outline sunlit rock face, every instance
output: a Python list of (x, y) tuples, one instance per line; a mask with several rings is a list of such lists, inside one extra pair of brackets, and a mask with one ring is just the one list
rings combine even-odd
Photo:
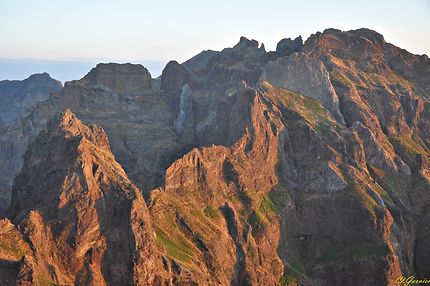
[[(111, 152), (107, 135), (100, 127), (92, 125), (86, 126), (68, 110), (63, 114), (54, 117), (48, 124), (47, 131), (42, 131), (30, 145), (24, 157), (24, 167), (16, 179), (12, 195), (11, 216), (31, 247), (31, 251), (25, 252), (25, 259), (21, 261), (18, 283), (40, 284), (42, 280), (64, 285), (92, 285), (123, 284), (152, 285), (157, 277), (154, 272), (158, 259), (153, 250), (154, 234), (147, 209), (141, 192), (129, 179)], [(56, 176), (48, 176), (54, 172)]]
[[(137, 65), (100, 64), (82, 79), (67, 83), (62, 90), (20, 117), (18, 123), (10, 126), (0, 122), (1, 141), (17, 148), (12, 155), (0, 157), (11, 167), (4, 177), (11, 181), (16, 174), (8, 215), (11, 221), (3, 221), (6, 231), (0, 234), (0, 242), (15, 237), (19, 242), (15, 255), (0, 247), (0, 256), (13, 263), (13, 272), (1, 272), (25, 285), (37, 284), (38, 278), (53, 284), (87, 285), (137, 285), (387, 285), (395, 285), (395, 279), (401, 275), (428, 276), (428, 227), (430, 195), (430, 101), (429, 94), (430, 62), (427, 56), (416, 56), (387, 43), (379, 33), (365, 29), (344, 32), (329, 29), (313, 35), (303, 44), (301, 38), (281, 40), (276, 51), (268, 52), (256, 41), (242, 37), (236, 46), (219, 51), (205, 51), (183, 63), (169, 62), (159, 79), (153, 80), (144, 67)], [(4, 188), (1, 194), (10, 196), (10, 189)]]

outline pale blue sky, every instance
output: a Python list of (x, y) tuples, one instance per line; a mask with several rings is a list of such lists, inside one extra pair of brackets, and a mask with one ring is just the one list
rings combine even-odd
[[(346, 30), (364, 27), (373, 29), (384, 35), (387, 41), (418, 54), (430, 54), (430, 0), (411, 0), (311, 1), (261, 1), (229, 1), (223, 0), (213, 1), (191, 0), (174, 1), (94, 0), (76, 0), (72, 1), (60, 0), (0, 0), (0, 58), (13, 59), (60, 60), (70, 62), (69, 60), (135, 62), (155, 61), (166, 62), (171, 59), (183, 61), (206, 49), (218, 50), (235, 44), (242, 35), (263, 42), (268, 50), (273, 50), (280, 38), (301, 36), (305, 39), (311, 34), (331, 27)], [(0, 80), (5, 73), (0, 61)]]

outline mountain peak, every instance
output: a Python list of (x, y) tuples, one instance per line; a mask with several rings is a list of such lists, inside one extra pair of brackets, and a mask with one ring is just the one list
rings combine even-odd
[(23, 80), (16, 80), (8, 81), (10, 80), (0, 81), (0, 118), (7, 124), (11, 123), (20, 116), (25, 113), (25, 111), (34, 107), (38, 103), (47, 99), (52, 92), (59, 92), (63, 86), (61, 82), (54, 79), (47, 73), (40, 73), (34, 74)]
[(51, 80), (53, 79), (50, 75), (49, 73), (45, 72), (41, 73), (38, 73), (30, 75), (27, 79), (38, 80)]
[(168, 62), (162, 72), (161, 81), (161, 89), (167, 91), (176, 91), (181, 89), (184, 85), (184, 84), (190, 80), (190, 75), (184, 67), (184, 66), (180, 64), (176, 61), (173, 60)]
[(234, 48), (240, 48), (238, 49), (247, 48), (258, 48), (259, 44), (259, 42), (255, 40), (254, 39), (250, 40), (247, 38), (243, 36), (241, 36), (238, 44), (236, 44)]
[(289, 55), (295, 52), (300, 52), (303, 48), (303, 41), (301, 36), (297, 36), (293, 41), (291, 38), (285, 38), (278, 42), (276, 49), (276, 51), (282, 55)]
[(327, 29), (322, 32), (318, 32), (310, 36), (305, 42), (303, 50), (306, 53), (313, 53), (330, 54), (340, 56), (343, 58), (351, 58), (364, 60), (363, 64), (366, 64), (368, 57), (372, 57), (374, 59), (383, 59), (384, 49), (386, 43), (382, 35), (370, 29), (361, 29), (345, 31), (330, 28), (332, 29)]
[[(67, 109), (64, 113), (59, 113), (51, 119), (47, 125), (47, 130), (40, 132), (34, 141), (29, 146), (24, 156), (24, 165), (21, 173), (14, 182), (14, 188), (11, 205), (12, 214), (15, 216), (21, 212), (33, 208), (37, 208), (39, 203), (44, 201), (56, 194), (56, 191), (49, 193), (48, 189), (53, 188), (59, 184), (59, 179), (69, 170), (76, 169), (76, 163), (94, 159), (95, 150), (103, 150), (103, 154), (110, 153), (109, 142), (106, 134), (102, 128), (94, 125), (85, 125), (78, 119), (74, 113)], [(49, 174), (54, 171), (57, 175), (52, 177), (48, 177), (42, 182), (37, 182), (37, 178), (33, 177), (43, 174)], [(32, 184), (39, 187), (21, 187), (24, 182)]]
[(344, 31), (337, 29), (332, 28), (328, 28), (321, 33), (319, 32), (311, 36), (308, 40), (313, 38), (315, 36), (320, 37), (324, 37), (333, 36), (346, 43), (356, 41), (361, 38), (364, 38), (375, 44), (383, 45), (385, 42), (383, 35), (373, 30), (367, 28), (363, 28), (352, 30)]
[[(152, 90), (151, 74), (149, 72), (143, 65), (126, 63), (127, 64), (109, 63), (99, 63), (86, 75), (82, 79), (77, 82), (81, 84), (93, 86), (103, 86), (114, 92), (121, 93), (137, 93)], [(76, 83), (74, 80), (70, 83)]]
[(61, 118), (59, 127), (60, 126), (63, 130), (70, 130), (71, 126), (80, 127), (82, 126), (82, 122), (78, 119), (74, 113), (69, 110), (71, 109), (66, 109)]

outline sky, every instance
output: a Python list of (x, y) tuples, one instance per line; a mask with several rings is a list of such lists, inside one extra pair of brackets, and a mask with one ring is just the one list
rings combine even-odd
[(156, 1), (136, 0), (76, 0), (72, 1), (60, 0), (0, 0), (0, 79), (22, 79), (36, 72), (49, 72), (53, 77), (63, 81), (81, 78), (98, 62), (124, 62), (141, 63), (147, 66), (153, 76), (158, 76), (166, 63), (171, 60), (182, 62), (204, 50), (210, 49), (217, 50), (235, 45), (242, 35), (264, 43), (267, 50), (274, 50), (278, 41), (287, 37), (294, 38), (300, 34), (304, 40), (312, 34), (327, 28), (335, 28), (346, 30), (367, 27), (384, 35), (386, 41), (406, 49), (413, 53), (430, 55), (430, 0), (400, 0), (322, 1), (284, 0), (246, 1), (160, 0)]

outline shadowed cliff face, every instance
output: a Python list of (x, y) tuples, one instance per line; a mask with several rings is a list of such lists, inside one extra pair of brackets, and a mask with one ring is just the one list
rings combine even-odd
[(62, 83), (52, 78), (46, 73), (42, 73), (38, 74), (35, 74), (26, 79), (21, 81), (17, 80), (6, 80), (0, 81), (0, 119), (4, 122), (10, 124), (16, 119), (39, 102), (46, 100), (49, 97), (50, 93), (59, 91), (62, 87)]
[(0, 178), (0, 215), (3, 209), (7, 208), (10, 198), (10, 189), (12, 185), (14, 175), (20, 170), (22, 163), (20, 158), (30, 142), (24, 137), (21, 130), (28, 130), (32, 128), (31, 123), (22, 123), (18, 118), (31, 109), (39, 103), (49, 98), (50, 93), (59, 91), (62, 87), (61, 82), (54, 80), (46, 73), (40, 74), (35, 74), (26, 79), (21, 81), (15, 80), (10, 81), (8, 80), (0, 81)]
[[(430, 64), (427, 56), (416, 56), (385, 42), (381, 35), (366, 29), (344, 32), (330, 29), (313, 35), (303, 44), (301, 39), (280, 41), (276, 52), (268, 52), (255, 41), (242, 38), (236, 46), (218, 52), (206, 51), (182, 64), (169, 62), (159, 81), (153, 80), (143, 66), (110, 64), (99, 65), (81, 80), (67, 83), (63, 90), (20, 118), (20, 124), (4, 133), (9, 143), (21, 137), (22, 147), (5, 160), (16, 163), (15, 174), (21, 169), (18, 157), (27, 149), (22, 170), (15, 181), (10, 215), (31, 249), (23, 251), (24, 258), (14, 271), (19, 271), (18, 278), (31, 285), (37, 275), (56, 283), (84, 285), (116, 285), (122, 278), (125, 284), (186, 285), (393, 285), (399, 275), (428, 276), (429, 215), (430, 185), (429, 92)], [(60, 111), (69, 108), (84, 122), (95, 123), (103, 127), (85, 126), (70, 112), (48, 123)], [(142, 193), (147, 197), (146, 207)]]

